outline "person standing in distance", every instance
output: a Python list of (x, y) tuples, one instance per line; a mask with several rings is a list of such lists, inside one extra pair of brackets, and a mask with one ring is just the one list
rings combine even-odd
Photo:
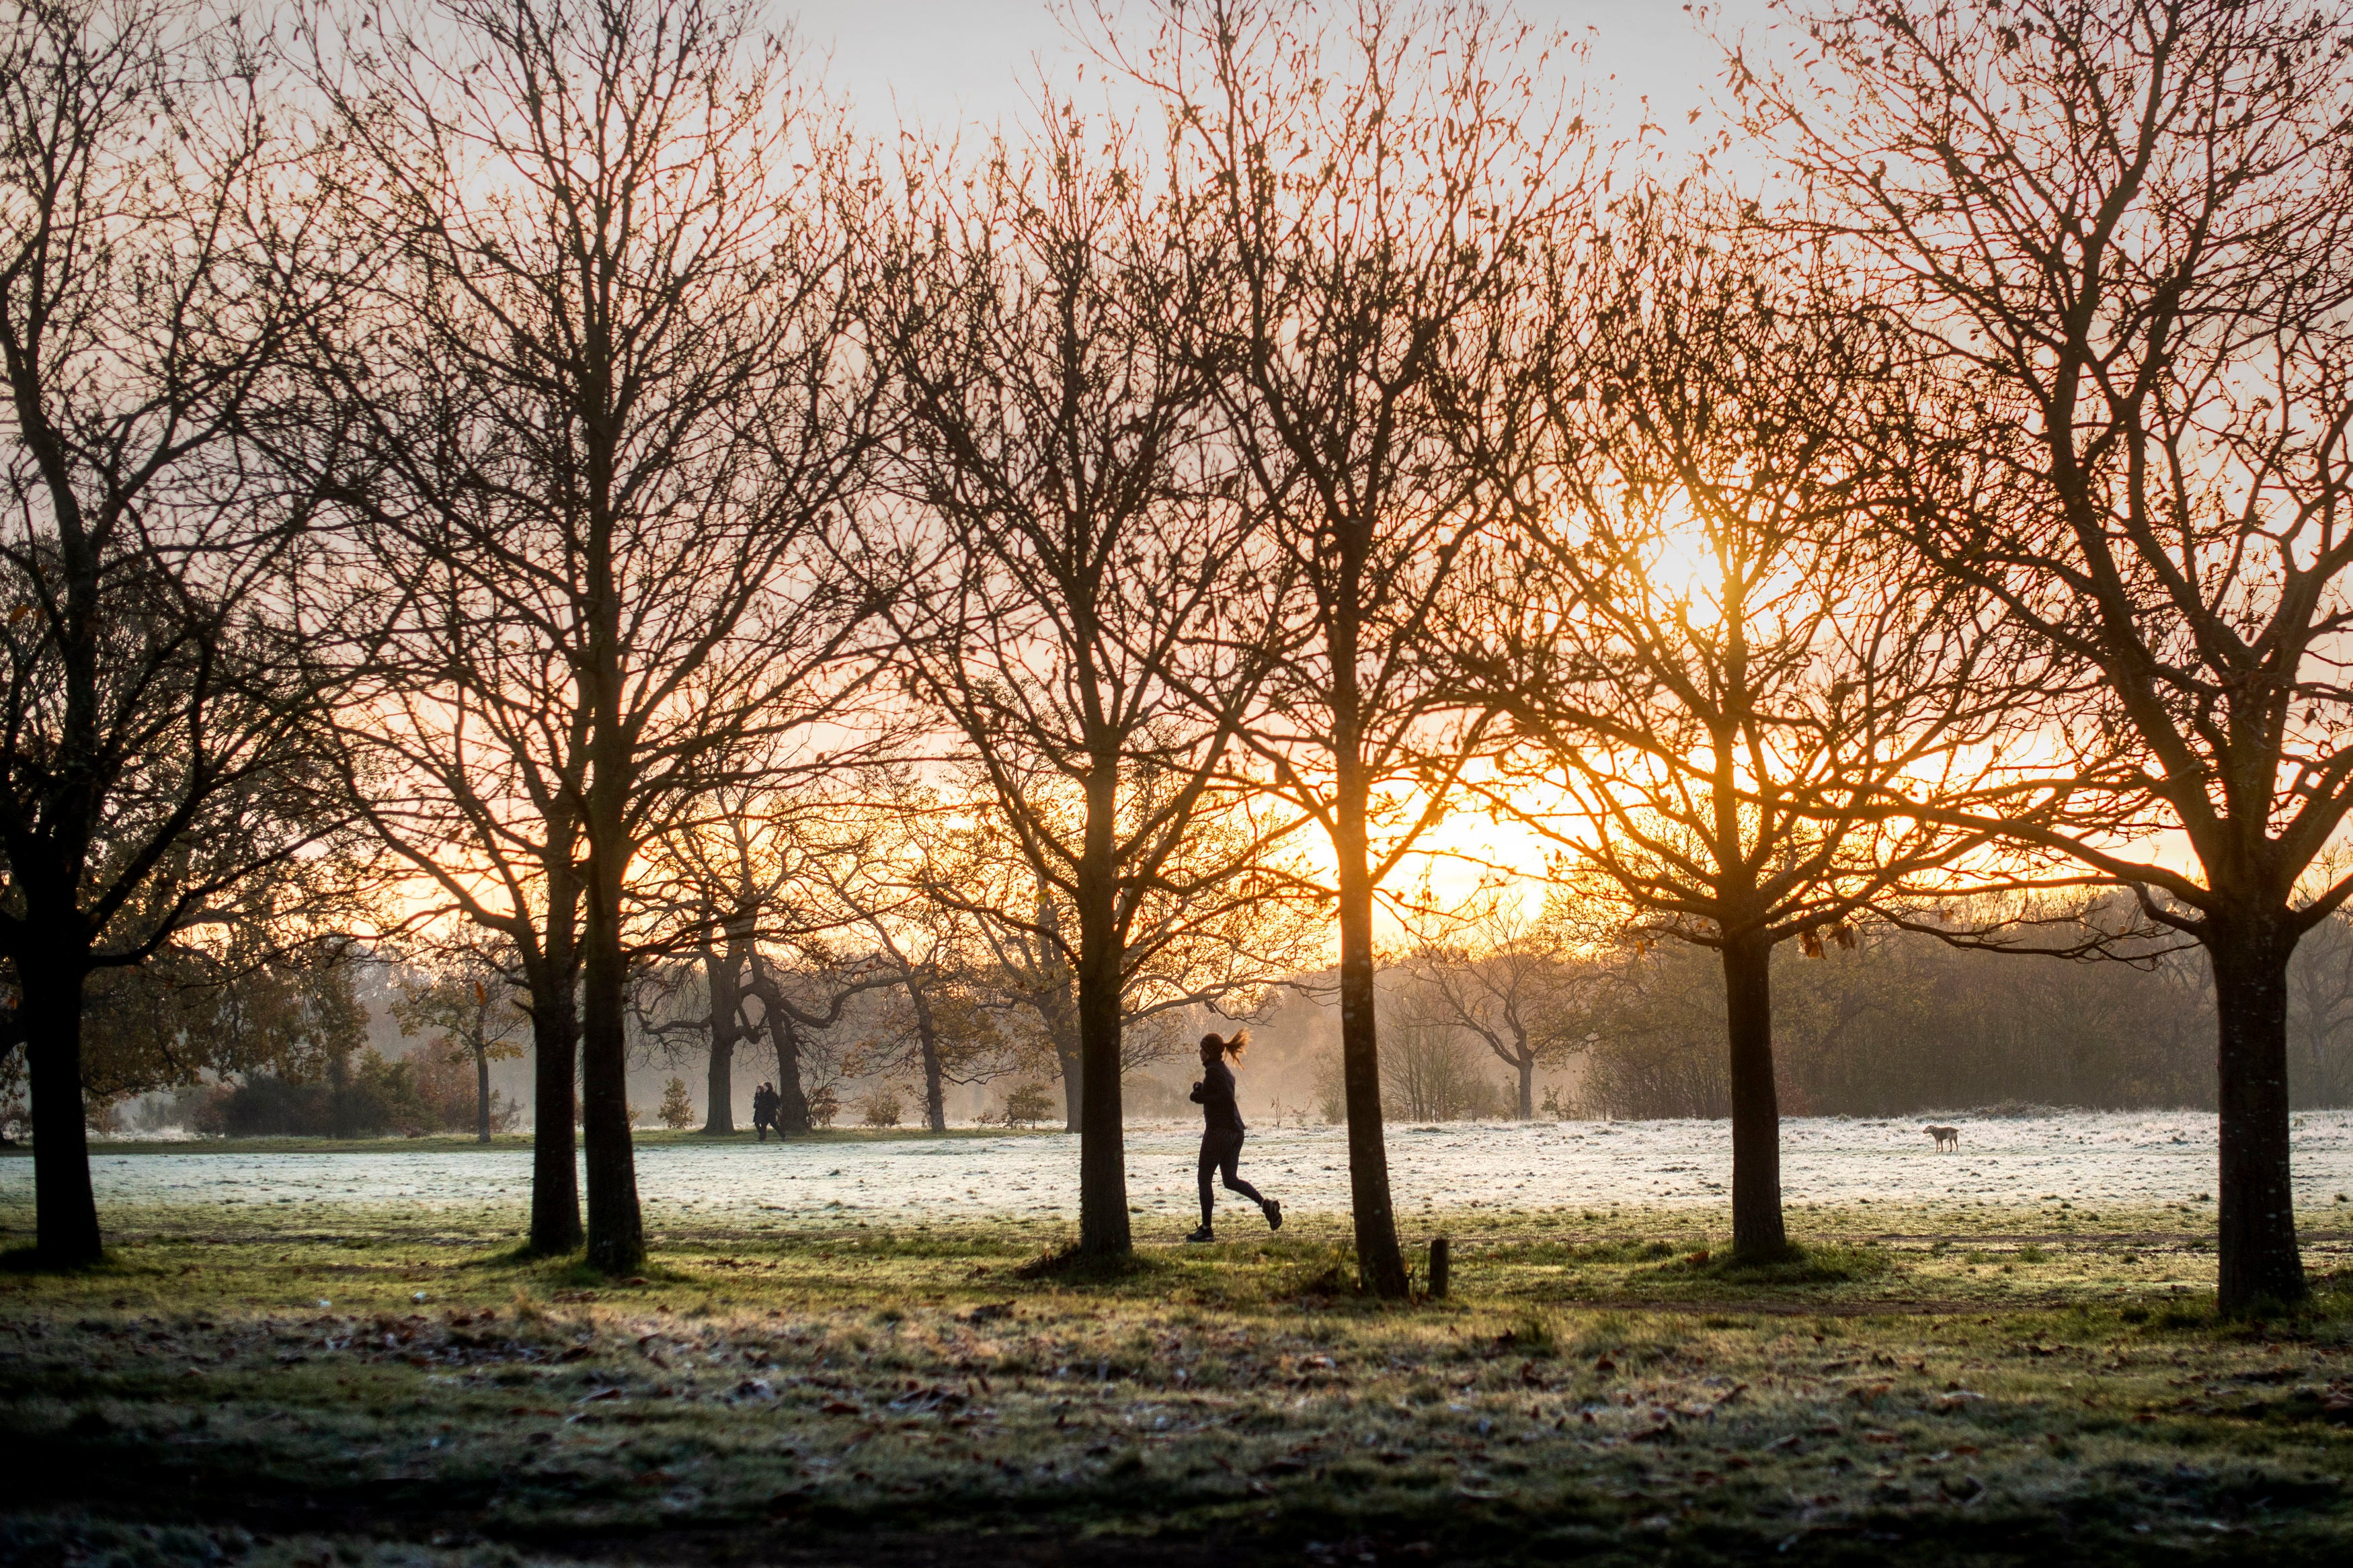
[(1221, 1172), (1225, 1186), (1258, 1204), (1271, 1230), (1281, 1228), (1282, 1218), (1280, 1202), (1263, 1197), (1254, 1186), (1238, 1177), (1238, 1163), (1246, 1131), (1236, 1103), (1236, 1079), (1227, 1059), (1239, 1060), (1248, 1042), (1247, 1031), (1237, 1031), (1229, 1040), (1213, 1033), (1203, 1036), (1199, 1048), (1204, 1078), (1192, 1088), (1190, 1100), (1204, 1106), (1205, 1128), (1197, 1168), (1202, 1224), (1187, 1240), (1199, 1244), (1215, 1240), (1212, 1219), (1215, 1199), (1213, 1174)]

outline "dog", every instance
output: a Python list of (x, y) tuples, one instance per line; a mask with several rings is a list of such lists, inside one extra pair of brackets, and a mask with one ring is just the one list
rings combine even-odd
[(1955, 1127), (1932, 1125), (1926, 1128), (1926, 1131), (1934, 1141), (1936, 1150), (1941, 1152), (1948, 1149), (1957, 1152), (1960, 1130)]

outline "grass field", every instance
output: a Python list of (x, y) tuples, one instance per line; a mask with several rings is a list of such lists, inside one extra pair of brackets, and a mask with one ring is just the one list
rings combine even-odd
[(1146, 1245), (1126, 1269), (1089, 1274), (1044, 1263), (1064, 1235), (1051, 1224), (979, 1221), (794, 1232), (666, 1222), (646, 1277), (622, 1284), (511, 1253), (512, 1231), (398, 1208), (209, 1211), (163, 1206), (111, 1213), (114, 1261), (87, 1276), (0, 1275), (0, 1561), (37, 1563), (688, 1563), (1634, 1562), (2345, 1562), (2353, 1535), (2353, 1211), (2336, 1205), (2303, 1215), (2318, 1305), (2294, 1319), (2226, 1326), (2211, 1316), (2211, 1206), (1940, 1214), (1877, 1205), (1803, 1215), (1806, 1257), (1766, 1271), (1725, 1268), (1719, 1218), (1700, 1210), (1446, 1214), (1456, 1258), (1451, 1299), (1382, 1310), (1354, 1296), (1341, 1217), (1303, 1215), (1276, 1238), (1229, 1209), (1220, 1246)]

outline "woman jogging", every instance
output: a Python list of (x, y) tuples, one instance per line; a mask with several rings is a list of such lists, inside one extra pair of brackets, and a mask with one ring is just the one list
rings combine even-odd
[(1247, 1033), (1240, 1030), (1229, 1040), (1214, 1033), (1203, 1036), (1199, 1047), (1204, 1078), (1193, 1087), (1190, 1099), (1204, 1107), (1206, 1125), (1198, 1160), (1198, 1185), (1202, 1225), (1187, 1240), (1202, 1244), (1215, 1240), (1212, 1221), (1215, 1198), (1212, 1175), (1221, 1170), (1225, 1186), (1258, 1204), (1271, 1228), (1279, 1229), (1283, 1222), (1279, 1201), (1264, 1198), (1251, 1184), (1239, 1178), (1237, 1168), (1246, 1132), (1236, 1104), (1236, 1081), (1225, 1058), (1239, 1060), (1248, 1042)]

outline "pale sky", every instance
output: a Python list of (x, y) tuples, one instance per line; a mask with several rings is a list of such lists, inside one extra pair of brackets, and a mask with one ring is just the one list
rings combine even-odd
[[(886, 137), (902, 124), (940, 134), (1021, 125), (1039, 71), (1066, 83), (1089, 58), (1046, 0), (774, 0), (778, 16), (795, 18), (802, 42), (823, 61), (830, 85), (848, 93), (868, 133)], [(1666, 134), (1651, 143), (1654, 151), (1688, 146), (1698, 139), (1688, 111), (1708, 107), (1722, 82), (1722, 51), (1680, 0), (1518, 0), (1514, 14), (1535, 26), (1589, 32), (1589, 89), (1609, 105), (1608, 120), (1621, 134), (1637, 128), (1646, 97), (1650, 120)], [(1473, 814), (1451, 820), (1425, 841), (1440, 858), (1401, 867), (1390, 883), (1402, 893), (1426, 870), (1444, 899), (1459, 897), (1477, 883), (1481, 866), (1448, 857), (1466, 853), (1489, 865), (1542, 866), (1546, 847), (1533, 831)], [(1760, 33), (1770, 20), (1763, 0), (1723, 0), (1712, 9), (1726, 37), (1743, 27)], [(1151, 22), (1147, 5), (1136, 0), (1129, 6), (1140, 31)], [(1395, 925), (1384, 917), (1383, 940), (1398, 940)]]
[[(1062, 78), (1083, 58), (1044, 0), (777, 0), (777, 14), (796, 17), (803, 38), (819, 55), (830, 54), (832, 83), (852, 94), (860, 116), (877, 132), (904, 121), (941, 132), (958, 126), (1018, 125), (1025, 110), (1024, 86), (1037, 78), (1037, 64)], [(1688, 110), (1704, 106), (1721, 81), (1721, 53), (1694, 22), (1697, 10), (1674, 0), (1519, 0), (1515, 13), (1529, 23), (1573, 31), (1591, 28), (1593, 71), (1605, 79), (1620, 119), (1630, 127), (1636, 105), (1647, 95), (1654, 121), (1676, 129), (1687, 123)], [(1765, 28), (1768, 20), (1763, 0), (1719, 0), (1713, 7), (1725, 31)], [(1140, 29), (1149, 18), (1145, 5), (1133, 5)]]

